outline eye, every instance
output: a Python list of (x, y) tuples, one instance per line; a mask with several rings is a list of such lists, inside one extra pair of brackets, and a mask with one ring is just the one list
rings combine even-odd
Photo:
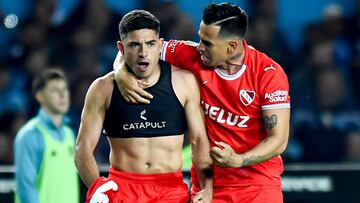
[(136, 48), (139, 47), (139, 44), (131, 43), (129, 46), (132, 48)]
[(155, 42), (147, 42), (148, 47), (152, 47), (155, 46)]
[(211, 43), (207, 41), (201, 41), (204, 45), (208, 47), (211, 46)]

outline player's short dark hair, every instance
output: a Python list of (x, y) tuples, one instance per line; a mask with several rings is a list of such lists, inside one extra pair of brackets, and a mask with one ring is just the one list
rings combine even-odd
[(126, 38), (126, 35), (130, 32), (137, 30), (144, 29), (149, 29), (154, 30), (158, 35), (160, 31), (160, 22), (154, 15), (147, 11), (143, 10), (134, 10), (124, 15), (119, 24), (119, 28), (120, 38), (122, 39)]
[(238, 36), (243, 38), (246, 32), (248, 25), (248, 17), (245, 11), (238, 6), (228, 3), (221, 3), (217, 4), (213, 3), (208, 5), (207, 5), (203, 12), (202, 20), (204, 24), (209, 25), (213, 24), (217, 25), (221, 27), (220, 29), (219, 36)]
[(50, 69), (45, 69), (40, 72), (34, 79), (32, 83), (32, 91), (35, 96), (37, 92), (40, 91), (45, 88), (45, 87), (49, 81), (54, 80), (63, 80), (66, 82), (68, 82), (65, 73), (61, 69), (53, 68), (48, 68)]

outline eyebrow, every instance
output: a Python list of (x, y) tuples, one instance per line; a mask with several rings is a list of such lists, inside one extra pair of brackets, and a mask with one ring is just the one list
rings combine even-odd
[(144, 42), (146, 43), (152, 43), (157, 41), (155, 40), (151, 40), (149, 41)]
[[(140, 42), (136, 41), (131, 41), (127, 44), (142, 44)], [(151, 40), (149, 41), (144, 42), (147, 43), (145, 44), (156, 42), (156, 40)]]
[(212, 45), (213, 45), (213, 43), (207, 40), (201, 39), (201, 38), (200, 36), (200, 41), (207, 46)]

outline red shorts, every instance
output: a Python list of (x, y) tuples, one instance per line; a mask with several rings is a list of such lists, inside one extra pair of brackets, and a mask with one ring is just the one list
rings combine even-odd
[(109, 203), (137, 203), (135, 202), (144, 203), (187, 203), (189, 200), (188, 186), (183, 180), (182, 172), (154, 174), (142, 174), (123, 172), (110, 168), (108, 178), (99, 178), (90, 186), (87, 193), (86, 202), (89, 202), (96, 189), (107, 181), (112, 180), (116, 182), (118, 186), (118, 191), (108, 191), (105, 193), (109, 198)]
[[(239, 203), (237, 202), (246, 203), (263, 203), (267, 202), (272, 203), (283, 203), (283, 197), (281, 189), (281, 186), (266, 186), (253, 185), (249, 186), (225, 187), (214, 187), (213, 190), (214, 194), (213, 195), (213, 203)], [(192, 187), (191, 194), (192, 198), (199, 190), (199, 187)]]

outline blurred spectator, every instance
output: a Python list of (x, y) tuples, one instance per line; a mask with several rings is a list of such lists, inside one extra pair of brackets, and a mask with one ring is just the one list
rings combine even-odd
[(0, 131), (0, 165), (5, 164), (3, 165), (8, 165), (13, 163), (13, 157), (12, 148), (10, 142), (11, 144), (11, 141), (7, 133), (2, 131)]
[(313, 105), (306, 108), (297, 108), (292, 116), (295, 124), (294, 129), (294, 134), (301, 143), (302, 145), (304, 154), (303, 161), (312, 162), (326, 162), (345, 161), (346, 148), (345, 142), (347, 135), (360, 129), (360, 114), (349, 101), (351, 101), (351, 92), (347, 88), (344, 76), (339, 70), (333, 68), (324, 70), (318, 73), (315, 80), (315, 97), (312, 99)]
[(358, 130), (357, 132), (353, 132), (349, 134), (346, 138), (346, 161), (359, 163), (360, 161), (360, 133)]
[(289, 75), (294, 69), (294, 57), (283, 34), (277, 26), (277, 7), (278, 5), (277, 0), (257, 0), (255, 1), (251, 1), (253, 7), (256, 13), (251, 17), (252, 23), (251, 23), (246, 37), (251, 45), (255, 47), (259, 50), (266, 53), (280, 64)]
[(323, 15), (322, 24), (324, 31), (324, 37), (329, 40), (334, 44), (334, 50), (333, 57), (336, 64), (345, 74), (349, 75), (350, 73), (349, 66), (352, 55), (351, 47), (349, 42), (345, 34), (345, 20), (342, 9), (339, 5), (335, 4), (329, 4), (324, 8)]
[(18, 80), (16, 80), (16, 76), (12, 74), (10, 70), (6, 67), (4, 65), (0, 64), (0, 99), (1, 97), (0, 104), (0, 117), (7, 113), (25, 113), (27, 109), (27, 98), (25, 92), (22, 91), (23, 86), (21, 84), (17, 84)]
[[(290, 75), (290, 82), (292, 101), (292, 106), (296, 108), (293, 109), (297, 110), (297, 108), (309, 108), (314, 105), (314, 102), (317, 98), (315, 90), (316, 77), (323, 71), (331, 68), (336, 67), (333, 57), (334, 46), (330, 41), (322, 40), (311, 43), (309, 50), (304, 56), (302, 61), (298, 65), (298, 69)], [(296, 121), (296, 118), (293, 117), (293, 120)]]
[(167, 40), (171, 39), (194, 40), (196, 33), (194, 23), (190, 17), (180, 10), (178, 5), (176, 1), (156, 0), (144, 0), (145, 9), (149, 11), (155, 15), (161, 23), (160, 36)]

